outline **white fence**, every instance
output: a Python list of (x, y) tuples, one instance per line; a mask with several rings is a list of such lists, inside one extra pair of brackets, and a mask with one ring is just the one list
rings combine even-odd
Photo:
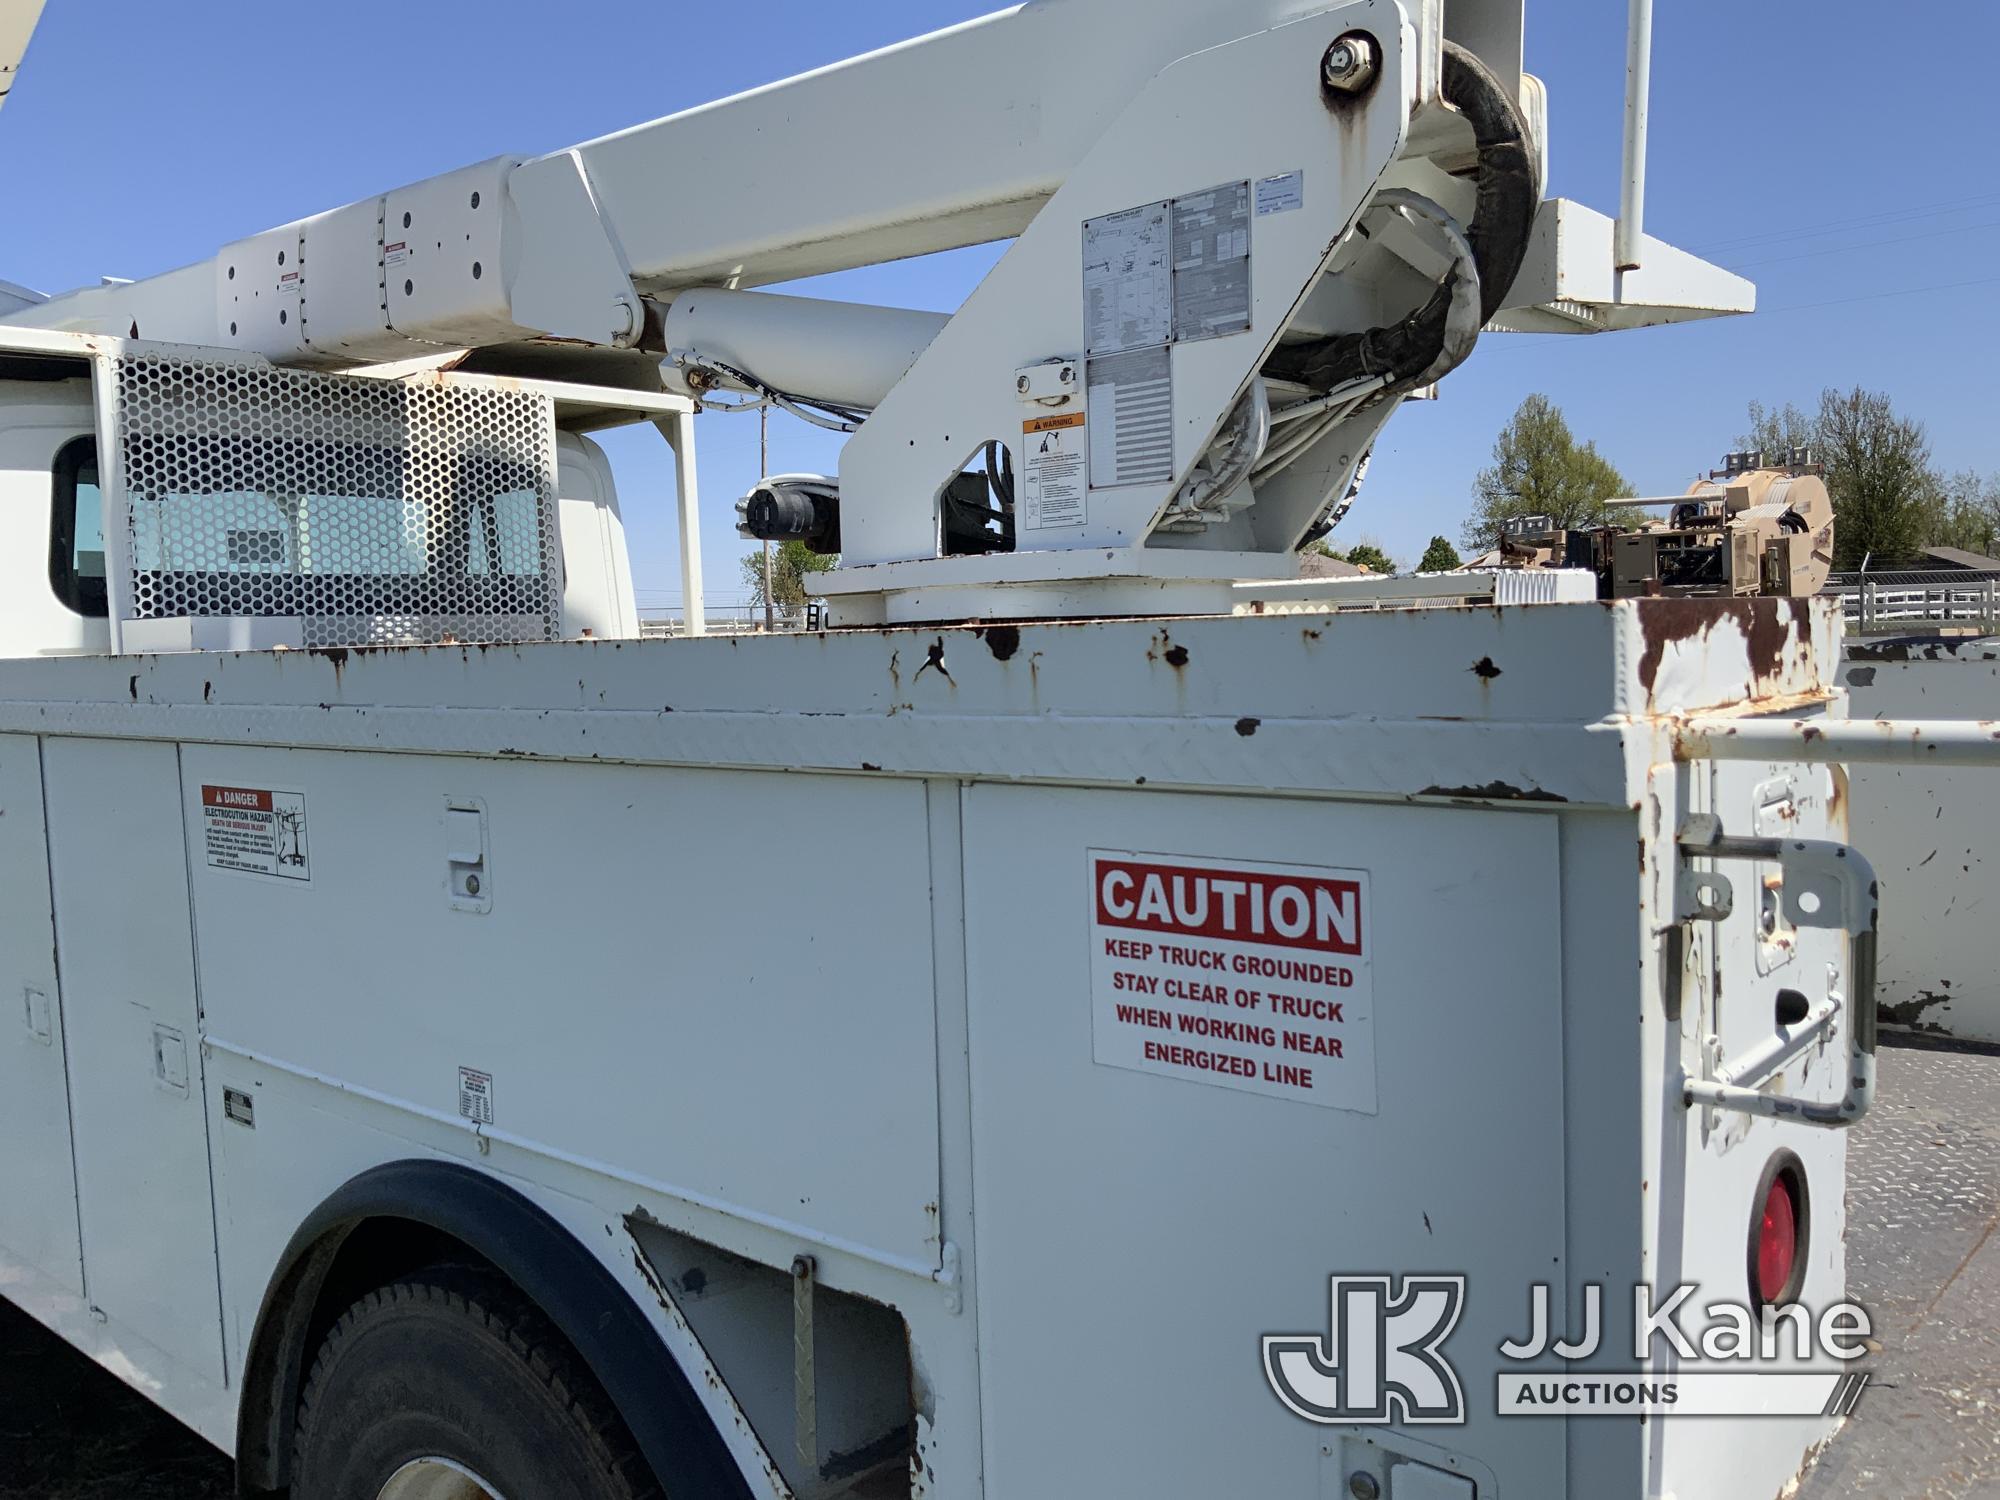
[(1989, 633), (2000, 628), (2000, 611), (1996, 611), (2000, 574), (1976, 573), (1903, 572), (1869, 576), (1837, 575), (1825, 592), (1842, 597), (1848, 625), (1862, 633), (1894, 629), (1921, 622), (1973, 626)]
[[(711, 606), (705, 613), (705, 629), (709, 635), (739, 635), (765, 633), (795, 633), (819, 629), (819, 606), (814, 605), (802, 610), (777, 610), (768, 627), (762, 604)], [(679, 611), (665, 611), (656, 613), (641, 612), (641, 638), (667, 638), (685, 635), (685, 623)]]

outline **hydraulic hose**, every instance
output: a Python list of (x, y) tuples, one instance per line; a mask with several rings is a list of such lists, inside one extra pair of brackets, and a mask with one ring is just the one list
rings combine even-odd
[[(1473, 127), (1477, 149), (1475, 213), (1465, 233), (1478, 272), (1480, 327), (1496, 314), (1523, 264), (1542, 191), (1539, 161), (1518, 103), (1474, 54), (1449, 40), (1443, 44), (1442, 95)], [(1390, 375), (1391, 391), (1429, 382), (1426, 373), (1445, 351), (1459, 271), (1455, 269), (1420, 308), (1395, 324), (1279, 348), (1266, 364), (1265, 374), (1324, 392), (1358, 379)]]

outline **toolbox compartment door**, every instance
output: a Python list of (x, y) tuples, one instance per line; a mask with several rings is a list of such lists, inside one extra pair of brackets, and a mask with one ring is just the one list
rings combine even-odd
[[(965, 793), (965, 849), (980, 1336), (988, 1493), (1314, 1497), (1333, 1432), (1286, 1411), (1263, 1376), (1263, 1335), (1327, 1335), (1331, 1275), (1466, 1275), (1464, 1315), (1445, 1347), (1461, 1374), (1468, 1423), (1423, 1428), (1420, 1437), (1505, 1477), (1511, 1495), (1562, 1495), (1566, 1488), (1565, 1422), (1496, 1419), (1492, 1383), (1497, 1345), (1526, 1331), (1529, 1286), (1546, 1282), (1566, 1302), (1561, 892), (1557, 817), (1551, 814), (1192, 795), (975, 786)], [(1274, 869), (1359, 890), (1367, 974), (1343, 1023), (1356, 1055), (1373, 1043), (1372, 1090), (1353, 1077), (1321, 1099), (1257, 1091), (1263, 1079), (1180, 1076), (1093, 1060), (1123, 1044), (1100, 1011), (1115, 972), (1160, 972), (1156, 960), (1102, 962), (1105, 942), (1159, 942), (1159, 931), (1106, 932), (1095, 875), (1106, 850), (1134, 866), (1197, 870), (1245, 885)], [(1110, 901), (1136, 917), (1142, 892), (1117, 883)], [(1261, 1050), (1213, 1040), (1208, 1049), (1263, 1059)], [(1143, 1002), (1176, 1017), (1186, 1003), (1148, 995)], [(1192, 887), (1167, 894), (1194, 918)], [(1376, 1428), (1390, 1447), (1411, 1429)]]

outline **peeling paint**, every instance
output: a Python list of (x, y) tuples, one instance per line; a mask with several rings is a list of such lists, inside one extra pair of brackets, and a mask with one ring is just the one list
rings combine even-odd
[(1538, 788), (1521, 788), (1498, 780), (1483, 786), (1450, 788), (1439, 786), (1428, 787), (1416, 795), (1431, 797), (1444, 797), (1456, 800), (1505, 801), (1520, 801), (1544, 803), (1567, 803), (1566, 797)]

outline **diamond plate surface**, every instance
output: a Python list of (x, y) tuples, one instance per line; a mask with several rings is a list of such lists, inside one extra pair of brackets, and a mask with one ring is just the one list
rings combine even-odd
[(560, 587), (552, 404), (544, 395), (439, 381), (397, 382), (145, 355), (116, 360), (116, 397), (131, 564), (130, 619), (296, 618), (307, 646), (546, 640), (559, 633)]
[(1862, 1497), (1873, 1500), (1989, 1500), (2000, 1495), (2000, 1234), (2000, 1056), (1899, 1045), (1881, 1051), (1879, 1103), (1853, 1136), (1849, 1161), (1849, 1284), (1854, 1295), (1873, 1311), (1882, 1352), (1867, 1363), (1873, 1381), (1855, 1413), (1798, 1490), (1798, 1500)]

